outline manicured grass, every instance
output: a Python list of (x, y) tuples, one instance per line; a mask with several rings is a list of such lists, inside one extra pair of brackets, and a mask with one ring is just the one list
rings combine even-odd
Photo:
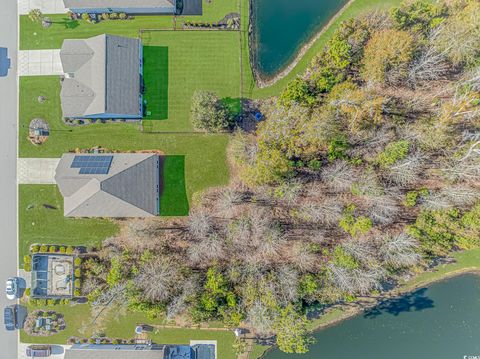
[[(239, 32), (227, 31), (155, 31), (142, 34), (142, 40), (147, 49), (146, 58), (152, 47), (168, 47), (168, 119), (164, 121), (153, 121), (152, 131), (193, 131), (190, 121), (191, 100), (195, 90), (206, 90), (215, 92), (221, 98), (240, 98), (240, 63)], [(160, 63), (153, 63), (146, 59), (145, 70), (145, 81), (153, 81), (148, 78), (164, 77), (165, 70)], [(149, 88), (147, 87), (146, 101), (152, 101), (153, 96), (149, 94)], [(156, 118), (153, 114), (146, 119)], [(164, 56), (159, 62), (165, 62)], [(147, 112), (149, 107), (147, 102)]]
[(19, 246), (20, 266), (23, 262), (23, 255), (28, 253), (30, 244), (37, 243), (71, 245), (82, 245), (87, 246), (94, 245), (98, 245), (106, 238), (113, 235), (117, 232), (117, 226), (114, 222), (104, 219), (84, 219), (66, 218), (63, 214), (63, 198), (55, 185), (19, 185)]
[[(145, 150), (159, 150), (168, 155), (180, 155), (185, 157), (185, 176), (187, 197), (190, 199), (193, 193), (204, 190), (210, 187), (224, 185), (228, 182), (229, 174), (226, 158), (226, 149), (228, 142), (228, 136), (224, 134), (178, 133), (149, 133), (141, 132), (138, 124), (118, 123), (93, 124), (82, 126), (66, 126), (62, 120), (59, 96), (60, 84), (58, 77), (54, 76), (44, 76), (40, 77), (20, 77), (20, 110), (19, 143), (20, 157), (60, 157), (63, 153), (80, 148), (90, 148), (94, 146), (100, 146), (112, 150), (126, 151)], [(46, 119), (50, 127), (50, 136), (44, 144), (37, 146), (32, 145), (28, 139), (28, 127), (30, 120), (37, 117)], [(40, 94), (48, 99), (42, 104), (38, 103), (37, 99)], [(155, 123), (164, 121), (145, 121), (151, 123)]]
[[(64, 39), (69, 39), (86, 38), (105, 33), (133, 37), (138, 37), (138, 31), (141, 29), (174, 29), (174, 17), (169, 15), (151, 16), (137, 16), (132, 20), (118, 20), (104, 21), (94, 24), (89, 23), (82, 20), (73, 21), (63, 14), (56, 14), (54, 15), (48, 15), (53, 23), (49, 28), (43, 28), (41, 24), (32, 22), (27, 15), (20, 16), (20, 49), (53, 49), (60, 48)], [(176, 27), (180, 28), (183, 20), (214, 22), (221, 20), (227, 14), (233, 12), (238, 12), (238, 0), (203, 0), (203, 15), (199, 16), (177, 17), (176, 23)]]
[[(134, 330), (136, 325), (141, 324), (157, 325), (162, 323), (162, 319), (150, 320), (144, 315), (140, 313), (119, 311), (114, 308), (103, 318), (93, 321), (94, 316), (88, 303), (79, 305), (60, 305), (42, 308), (38, 307), (27, 306), (29, 311), (37, 309), (53, 310), (64, 315), (66, 323), (66, 330), (60, 332), (52, 336), (45, 337), (29, 336), (22, 330), (20, 333), (20, 341), (26, 343), (66, 344), (68, 339), (73, 336), (82, 338), (91, 336), (96, 333), (102, 333), (111, 338), (115, 338), (130, 339), (134, 337)], [(233, 332), (227, 331), (220, 331), (193, 329), (172, 328), (173, 329), (155, 329), (149, 336), (153, 342), (160, 344), (189, 344), (191, 340), (216, 340), (218, 358), (234, 359), (236, 357), (232, 349), (234, 338)]]
[(161, 216), (186, 216), (189, 212), (189, 205), (185, 185), (185, 156), (177, 155), (164, 156), (162, 163), (162, 190), (160, 200), (160, 212)]
[(143, 46), (144, 66), (143, 76), (145, 88), (144, 99), (146, 110), (145, 119), (160, 120), (168, 119), (168, 92), (169, 86), (168, 69), (169, 65), (168, 58), (168, 47), (164, 46)]

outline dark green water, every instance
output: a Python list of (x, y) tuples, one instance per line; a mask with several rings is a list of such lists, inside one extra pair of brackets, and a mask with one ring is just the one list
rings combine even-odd
[(269, 352), (264, 359), (424, 359), (464, 359), (464, 356), (480, 359), (480, 277), (472, 274), (450, 279), (419, 290), (411, 294), (383, 304), (373, 310), (316, 333), (316, 343), (306, 355), (289, 355), (276, 350)]
[(339, 11), (348, 0), (254, 0), (254, 33), (256, 45), (256, 67), (263, 77), (271, 77), (280, 71), (294, 59), (299, 49)]

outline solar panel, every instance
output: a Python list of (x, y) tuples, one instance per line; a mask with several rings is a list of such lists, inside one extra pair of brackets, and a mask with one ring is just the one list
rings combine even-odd
[(71, 168), (80, 168), (79, 174), (108, 174), (111, 163), (114, 156), (97, 156), (93, 155), (93, 156), (88, 155), (86, 156), (75, 156), (71, 164)]

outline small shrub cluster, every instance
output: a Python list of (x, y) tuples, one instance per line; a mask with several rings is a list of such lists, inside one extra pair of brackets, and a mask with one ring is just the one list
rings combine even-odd
[(66, 324), (63, 315), (52, 311), (35, 310), (28, 314), (23, 327), (26, 333), (27, 334), (33, 336), (48, 336), (56, 334), (66, 329)]

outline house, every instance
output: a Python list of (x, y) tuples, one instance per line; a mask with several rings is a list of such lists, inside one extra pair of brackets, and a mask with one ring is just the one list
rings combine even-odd
[(176, 10), (176, 0), (64, 0), (65, 7), (78, 14), (83, 13), (96, 14), (116, 12), (114, 13), (140, 14), (174, 14)]
[(60, 52), (60, 56), (64, 74), (61, 81), (61, 104), (63, 117), (77, 119), (118, 119), (137, 120), (141, 119), (143, 114), (142, 93), (143, 52), (141, 41), (137, 39), (104, 34), (86, 39), (65, 39)]
[(31, 298), (51, 298), (55, 299), (68, 298), (72, 298), (74, 291), (74, 257), (70, 255), (55, 253), (37, 253), (32, 256), (31, 287)]
[(75, 344), (70, 349), (66, 349), (64, 359), (215, 359), (215, 346), (210, 344), (198, 344), (194, 346), (182, 345), (168, 345), (146, 344), (122, 344), (118, 345), (112, 344)]
[(56, 169), (55, 179), (60, 191), (64, 198), (64, 215), (68, 217), (148, 217), (158, 215), (160, 210), (159, 200), (160, 196), (160, 158), (157, 154), (147, 153), (73, 154), (63, 154)]

